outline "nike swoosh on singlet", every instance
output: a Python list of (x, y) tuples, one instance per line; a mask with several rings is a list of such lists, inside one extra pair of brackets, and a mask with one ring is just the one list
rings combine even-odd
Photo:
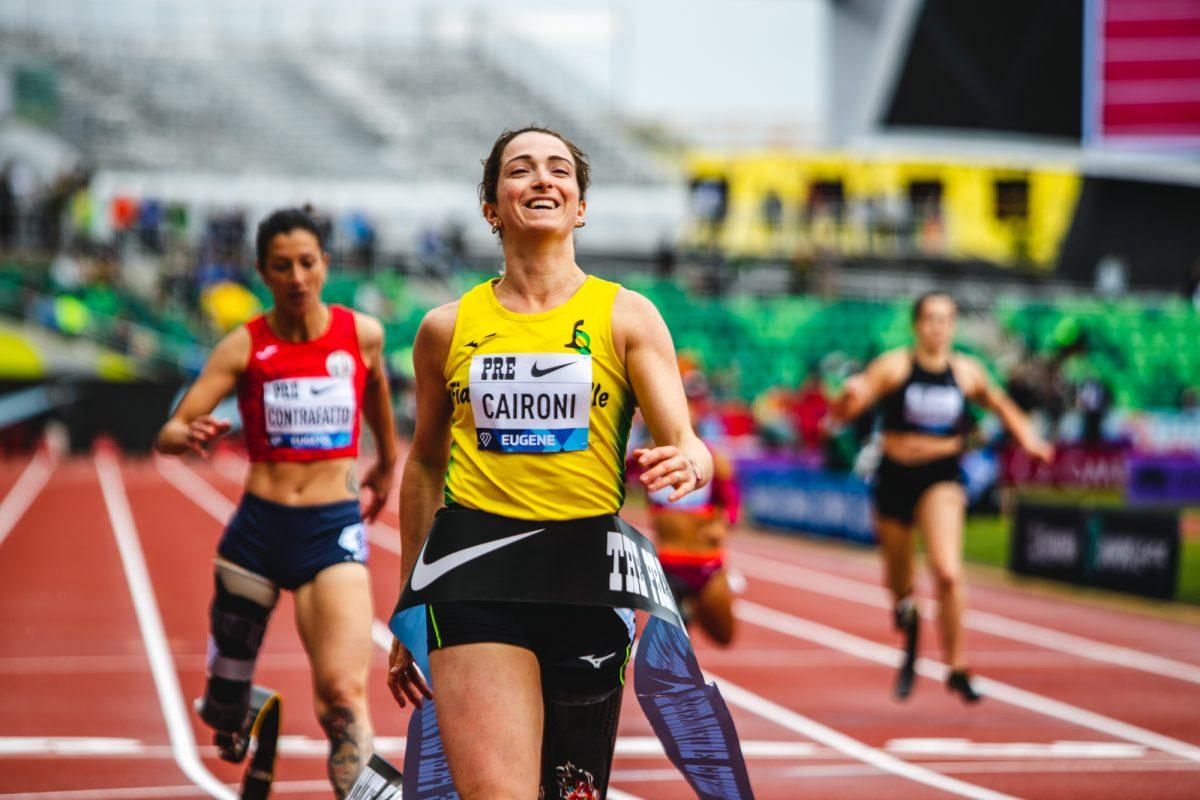
[(538, 378), (573, 364), (576, 361), (571, 361), (562, 364), (547, 368), (539, 368), (536, 361), (531, 368), (531, 373), (532, 377)]
[(544, 527), (531, 531), (514, 535), (468, 547), (438, 559), (431, 563), (425, 562), (425, 552), (423, 548), (414, 567), (410, 583), (413, 591), (420, 591), (450, 571), (484, 555), (518, 541), (544, 531)]
[(312, 395), (317, 395), (322, 394), (331, 389), (335, 388), (340, 384), (336, 383), (332, 383), (321, 387), (312, 386), (310, 390)]

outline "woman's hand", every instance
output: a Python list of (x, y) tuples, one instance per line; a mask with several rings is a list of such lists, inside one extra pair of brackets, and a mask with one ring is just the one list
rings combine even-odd
[(668, 498), (669, 502), (675, 502), (700, 486), (701, 473), (695, 462), (674, 446), (669, 445), (660, 447), (635, 449), (633, 453), (634, 458), (642, 469), (639, 479), (649, 493), (667, 486), (674, 487), (675, 491)]
[(1023, 444), (1023, 448), (1033, 458), (1046, 464), (1052, 463), (1055, 457), (1055, 446), (1035, 435), (1032, 440)]
[(424, 677), (417, 666), (411, 654), (398, 639), (394, 638), (389, 657), (389, 666), (387, 684), (395, 700), (401, 708), (406, 707), (406, 700), (411, 701), (415, 708), (421, 708), (425, 699), (432, 699), (432, 693)]
[(377, 462), (367, 473), (362, 481), (362, 488), (369, 490), (370, 495), (362, 510), (362, 517), (367, 522), (374, 522), (377, 516), (383, 508), (387, 501), (394, 483), (394, 466)]
[(186, 438), (186, 446), (202, 457), (208, 458), (208, 445), (230, 430), (231, 424), (230, 420), (218, 419), (210, 415), (205, 414), (195, 418), (187, 427)]

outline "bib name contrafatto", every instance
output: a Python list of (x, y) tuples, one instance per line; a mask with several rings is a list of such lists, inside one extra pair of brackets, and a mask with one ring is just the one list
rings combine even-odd
[(282, 447), (300, 450), (331, 450), (349, 446), (352, 442), (356, 413), (355, 390), (350, 378), (328, 377), (309, 377), (276, 380), (263, 383), (263, 401), (267, 442), (272, 447)]
[(480, 450), (503, 453), (548, 453), (586, 450), (588, 446), (589, 420), (592, 390), (592, 360), (591, 355), (543, 353), (501, 354), (473, 356), (470, 368), (471, 401), (476, 430), (477, 445)]

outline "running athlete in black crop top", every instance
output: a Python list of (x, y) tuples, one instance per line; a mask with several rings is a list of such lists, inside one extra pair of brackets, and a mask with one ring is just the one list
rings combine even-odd
[(922, 530), (939, 600), (939, 622), (947, 663), (952, 667), (948, 687), (969, 702), (980, 698), (969, 682), (961, 650), (961, 616), (963, 609), (961, 547), (966, 501), (958, 464), (968, 423), (967, 400), (995, 412), (1019, 445), (1039, 460), (1053, 459), (1053, 448), (1034, 432), (1027, 418), (990, 378), (978, 360), (951, 350), (957, 309), (953, 299), (941, 292), (919, 297), (913, 308), (914, 348), (890, 351), (875, 359), (864, 372), (849, 379), (831, 408), (833, 417), (850, 420), (877, 403), (882, 406), (882, 446), (884, 457), (877, 472), (873, 491), (877, 532), (884, 558), (886, 579), (895, 599), (894, 622), (906, 637), (906, 658), (896, 681), (895, 694), (903, 699), (912, 691), (919, 617), (912, 595), (915, 554), (911, 537), (914, 526)]
[(931, 371), (923, 368), (913, 354), (909, 376), (901, 386), (884, 396), (881, 402), (881, 427), (886, 432), (917, 433), (940, 437), (962, 435), (967, 431), (970, 421), (964, 394), (957, 381), (949, 361), (941, 371)]

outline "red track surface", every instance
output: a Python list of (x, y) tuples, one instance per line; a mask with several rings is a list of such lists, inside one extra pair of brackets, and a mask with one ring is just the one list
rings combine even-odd
[[(720, 651), (696, 635), (697, 656), (723, 688), (743, 740), (758, 798), (917, 798), (950, 796), (1048, 798), (1200, 798), (1200, 628), (1000, 586), (973, 587), (967, 646), (977, 673), (996, 682), (980, 706), (964, 708), (932, 678), (920, 678), (912, 701), (898, 705), (889, 696), (896, 647), (871, 556), (781, 537), (747, 534), (733, 543), (731, 560), (748, 578), (735, 647)], [(175, 754), (110, 515), (118, 493), (127, 497), (174, 674), (181, 690), (167, 704), (198, 696), (202, 685), (212, 557), (224, 515), (237, 500), (244, 463), (229, 455), (205, 463), (123, 460), (106, 502), (98, 472), (106, 462), (101, 458), (60, 461), (43, 489), (27, 476), (29, 462), (0, 462), (0, 792), (0, 799), (205, 797), (176, 761), (179, 751), (198, 752), (204, 767), (223, 783), (236, 784), (241, 771), (216, 759), (203, 726), (188, 711), (185, 726), (198, 747), (177, 736)], [(328, 797), (320, 732), (312, 714), (307, 666), (286, 597), (275, 612), (256, 680), (283, 691), (285, 750), (276, 773), (280, 797)], [(690, 798), (691, 792), (661, 755), (624, 755), (616, 760), (613, 785), (630, 796), (647, 800)], [(372, 531), (372, 570), (377, 618), (386, 619), (399, 589), (395, 506)], [(378, 647), (369, 688), (379, 748), (397, 765), (408, 715), (395, 707), (384, 685), (385, 651)], [(621, 725), (622, 747), (638, 745), (650, 728), (629, 691)], [(6, 535), (2, 522), (23, 499), (31, 501)], [(925, 622), (924, 651), (936, 659), (935, 628)], [(106, 752), (79, 753), (84, 744)]]

